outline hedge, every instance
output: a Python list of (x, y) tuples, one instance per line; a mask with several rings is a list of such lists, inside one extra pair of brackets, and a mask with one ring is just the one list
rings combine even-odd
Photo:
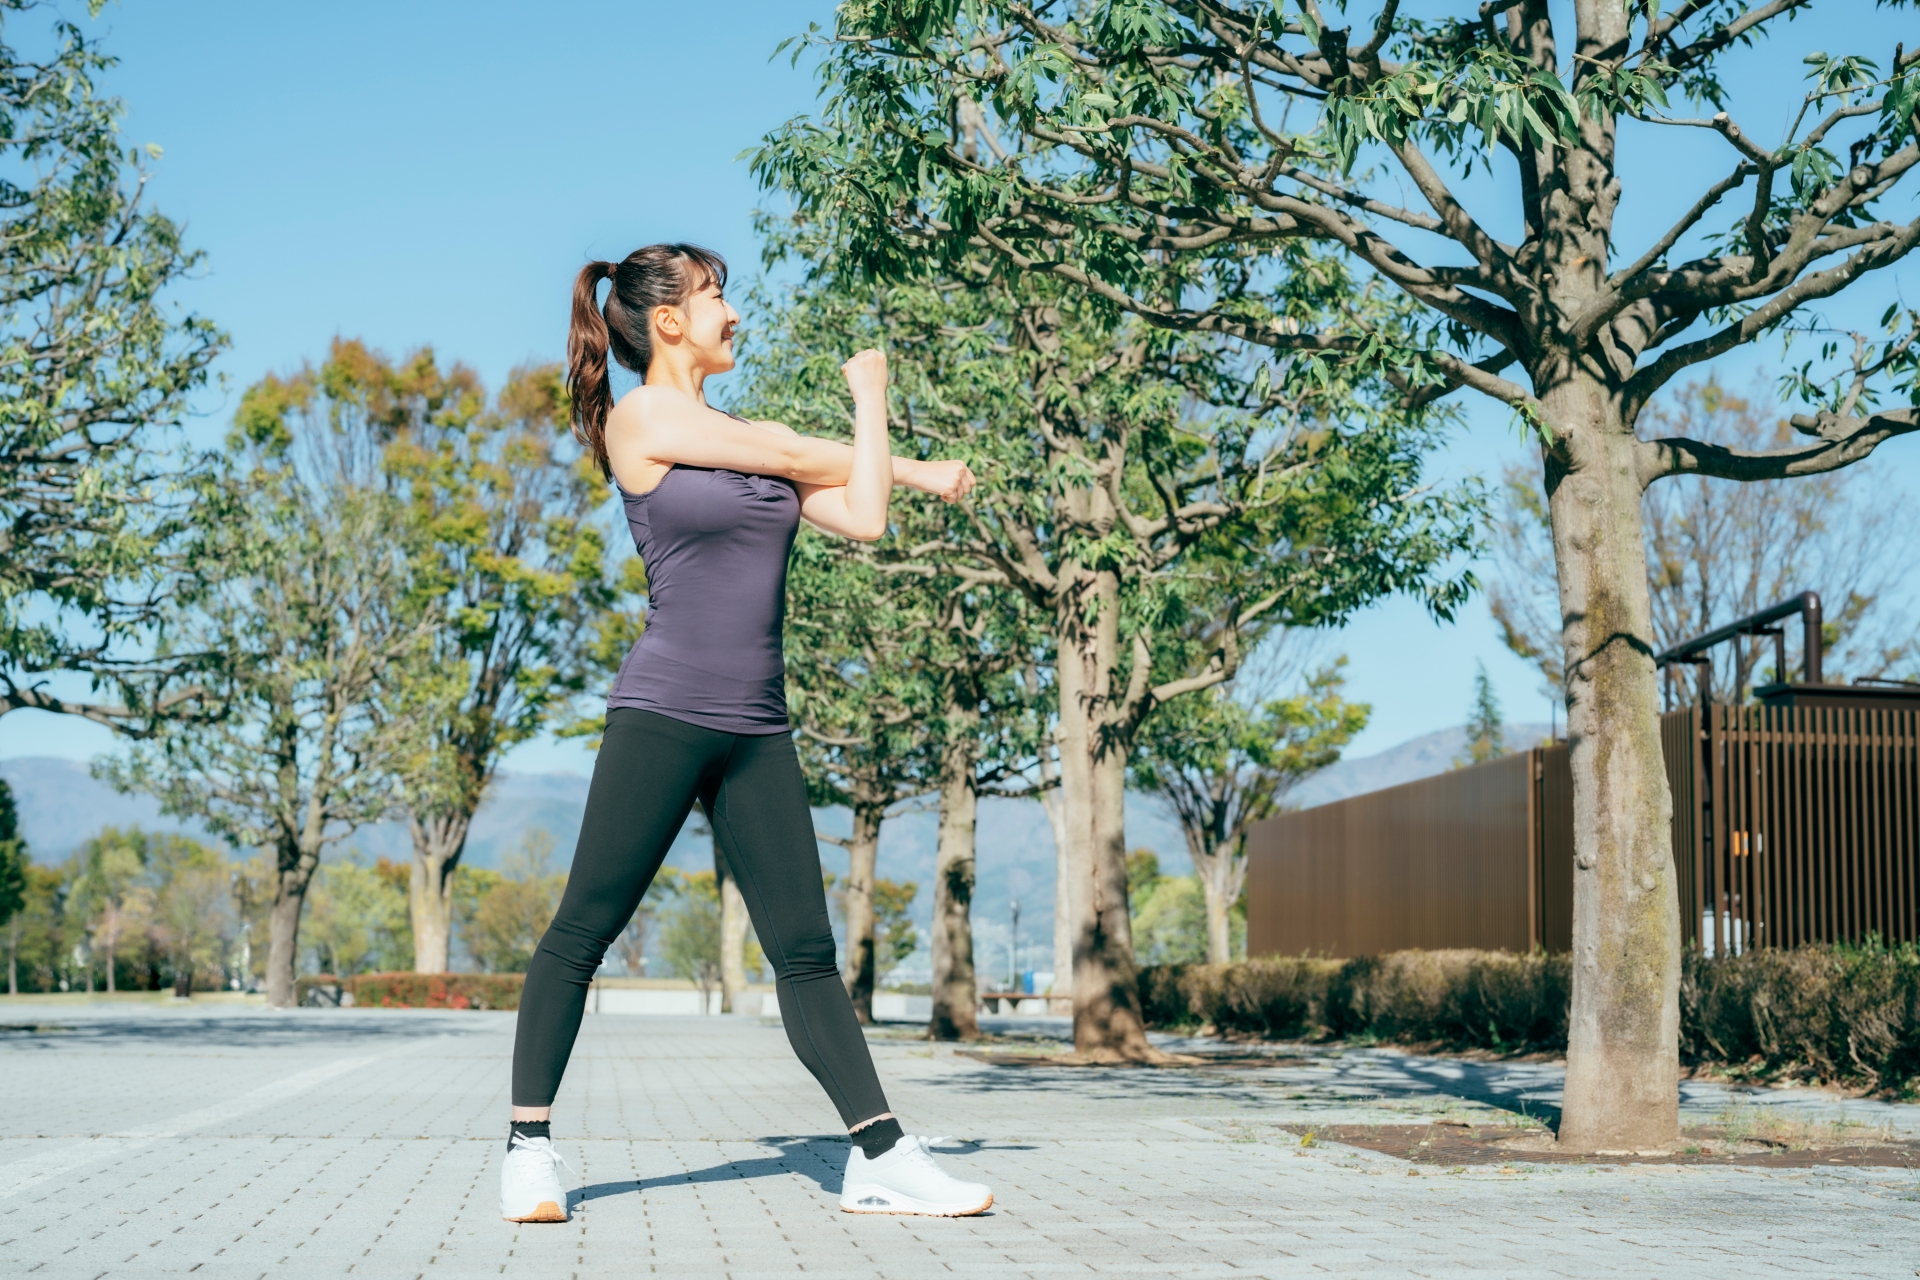
[(308, 993), (316, 988), (338, 987), (342, 993), (352, 994), (354, 1007), (382, 1007), (517, 1010), (525, 976), (521, 974), (475, 974), (459, 973), (431, 974), (399, 972), (359, 974), (342, 979), (329, 975), (302, 977), (296, 981), (296, 1003), (305, 1004)]
[[(1311, 957), (1265, 958), (1221, 966), (1171, 964), (1142, 970), (1141, 992), (1149, 1025), (1167, 1028), (1209, 1025), (1222, 1035), (1279, 1039), (1383, 1041), (1502, 1052), (1565, 1051), (1571, 968), (1568, 956), (1451, 950), (1409, 951), (1343, 961)], [(1758, 1078), (1794, 1077), (1887, 1091), (1904, 1091), (1920, 1080), (1920, 948), (1820, 946), (1715, 957), (1684, 953), (1680, 998), (1682, 1062), (1723, 1068)]]

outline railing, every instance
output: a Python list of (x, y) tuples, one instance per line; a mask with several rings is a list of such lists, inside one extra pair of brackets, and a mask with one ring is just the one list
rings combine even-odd
[[(1820, 941), (1920, 941), (1920, 710), (1903, 708), (1716, 706), (1675, 711), (1662, 717), (1661, 736), (1673, 801), (1672, 848), (1684, 941), (1715, 953)], [(1559, 744), (1265, 821), (1249, 836), (1249, 954), (1321, 953), (1345, 957), (1409, 948), (1568, 949), (1572, 943), (1573, 813), (1569, 749)]]

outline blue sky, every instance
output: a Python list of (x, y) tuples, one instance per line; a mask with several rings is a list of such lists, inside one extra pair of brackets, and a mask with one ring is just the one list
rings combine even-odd
[[(199, 429), (215, 433), (252, 379), (322, 355), (334, 334), (359, 336), (396, 354), (426, 343), (497, 381), (516, 363), (561, 357), (571, 275), (587, 257), (612, 257), (654, 240), (693, 239), (721, 250), (742, 273), (758, 264), (749, 218), (759, 196), (738, 155), (765, 131), (814, 101), (810, 72), (769, 56), (782, 38), (831, 19), (830, 3), (733, 0), (724, 5), (642, 3), (239, 3), (229, 0), (123, 0), (89, 21), (81, 4), (61, 6), (121, 58), (105, 87), (128, 102), (127, 139), (164, 147), (151, 187), (155, 200), (209, 256), (204, 273), (176, 297), (232, 334), (220, 389), (204, 398)], [(1531, 671), (1501, 647), (1483, 602), (1475, 601), (1455, 625), (1437, 626), (1408, 600), (1372, 607), (1322, 647), (1350, 655), (1350, 695), (1374, 703), (1374, 722), (1352, 750), (1370, 752), (1465, 719), (1476, 659), (1485, 661), (1511, 720), (1545, 721), (1548, 708)], [(1627, 147), (1622, 238), (1643, 244), (1725, 166), (1724, 143), (1707, 131), (1664, 131), (1654, 145)], [(1735, 115), (1765, 138), (1797, 103), (1810, 27), (1804, 21), (1734, 62)], [(1503, 408), (1467, 403), (1468, 425), (1435, 463), (1436, 475), (1497, 474), (1524, 452)], [(112, 746), (106, 730), (71, 719), (20, 711), (0, 719), (0, 756), (52, 754), (84, 758)], [(1900, 14), (1851, 0), (1820, 6), (1819, 43), (1829, 50), (1878, 48)], [(520, 749), (509, 768), (587, 770), (591, 762), (579, 747), (535, 743)], [(1881, 469), (1887, 484), (1920, 490), (1920, 441), (1896, 441)], [(1876, 314), (1899, 286), (1899, 275), (1879, 280), (1833, 315)], [(1500, 235), (1510, 206), (1481, 181), (1463, 189)], [(1744, 385), (1772, 350), (1727, 364), (1723, 375)], [(37, 16), (13, 19), (8, 38), (23, 43)]]

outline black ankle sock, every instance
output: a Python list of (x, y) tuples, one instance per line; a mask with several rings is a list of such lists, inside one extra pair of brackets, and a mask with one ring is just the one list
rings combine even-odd
[(870, 1123), (849, 1135), (851, 1142), (860, 1147), (867, 1159), (875, 1159), (890, 1151), (903, 1135), (903, 1130), (897, 1119), (890, 1117)]
[(512, 1141), (515, 1135), (531, 1140), (537, 1138), (550, 1138), (550, 1121), (511, 1121), (508, 1148), (510, 1152), (513, 1148)]

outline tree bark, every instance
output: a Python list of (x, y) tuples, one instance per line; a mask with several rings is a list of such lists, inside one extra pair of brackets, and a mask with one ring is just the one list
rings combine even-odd
[(1231, 947), (1230, 912), (1233, 899), (1226, 885), (1222, 884), (1219, 864), (1220, 858), (1208, 859), (1209, 865), (1203, 867), (1200, 858), (1194, 859), (1204, 898), (1207, 928), (1208, 963), (1218, 965), (1227, 964), (1232, 960)]
[(18, 922), (10, 922), (9, 933), (8, 985), (8, 995), (18, 995), (17, 973)]
[[(313, 849), (303, 848), (304, 841), (292, 843), (280, 851), (280, 869), (276, 877), (276, 893), (269, 917), (270, 931), (267, 970), (267, 1004), (275, 1009), (294, 1007), (294, 988), (297, 960), (298, 932), (304, 899), (320, 856), (317, 838)], [(310, 819), (308, 828), (317, 828), (317, 821)], [(317, 837), (318, 830), (310, 830), (309, 834)]]
[(957, 702), (947, 709), (945, 739), (942, 746), (940, 812), (930, 947), (932, 963), (933, 1004), (928, 1036), (936, 1040), (971, 1040), (979, 1037), (977, 992), (970, 908), (975, 882), (975, 840), (977, 827), (976, 710)]
[(416, 973), (444, 973), (449, 971), (453, 881), (471, 825), (472, 813), (452, 812), (410, 819), (413, 850), (409, 897), (410, 918), (413, 931)]
[(748, 920), (743, 896), (716, 839), (714, 851), (716, 881), (719, 889), (721, 950), (720, 976), (722, 997), (721, 1010), (725, 1013), (739, 1012), (747, 983), (744, 962), (744, 950)]
[(1147, 1041), (1131, 944), (1126, 892), (1124, 813), (1126, 751), (1105, 733), (1104, 714), (1113, 702), (1113, 674), (1118, 664), (1119, 581), (1111, 570), (1080, 569), (1083, 591), (1068, 594), (1059, 611), (1058, 660), (1062, 809), (1066, 829), (1073, 928), (1074, 1054), (1090, 1062), (1145, 1062), (1162, 1056)]
[(1053, 950), (1054, 979), (1049, 993), (1056, 997), (1065, 996), (1064, 1009), (1054, 1000), (1049, 1001), (1049, 1013), (1071, 1012), (1073, 919), (1069, 890), (1068, 844), (1064, 818), (1064, 805), (1052, 761), (1043, 754), (1041, 769), (1043, 788), (1040, 799), (1048, 820), (1056, 851)]
[(108, 994), (116, 994), (117, 945), (119, 929), (117, 905), (109, 899), (107, 909), (106, 938), (106, 989)]
[(1593, 1152), (1669, 1152), (1678, 1141), (1678, 997), (1680, 929), (1670, 830), (1671, 805), (1659, 731), (1650, 603), (1633, 432), (1602, 383), (1575, 376), (1542, 395), (1543, 416), (1563, 433), (1564, 445), (1548, 454), (1546, 481), (1562, 608), (1574, 811), (1573, 967), (1567, 1078), (1559, 1142), (1570, 1150)]
[(294, 986), (298, 932), (306, 884), (290, 884), (290, 876), (280, 876), (280, 887), (270, 911), (270, 935), (267, 968), (267, 1002), (269, 1007), (285, 1009), (294, 1007)]
[(872, 1022), (872, 999), (876, 978), (873, 894), (879, 836), (886, 806), (855, 798), (852, 831), (848, 844), (849, 868), (843, 899), (843, 913), (846, 929), (846, 983), (859, 1021), (864, 1025)]

